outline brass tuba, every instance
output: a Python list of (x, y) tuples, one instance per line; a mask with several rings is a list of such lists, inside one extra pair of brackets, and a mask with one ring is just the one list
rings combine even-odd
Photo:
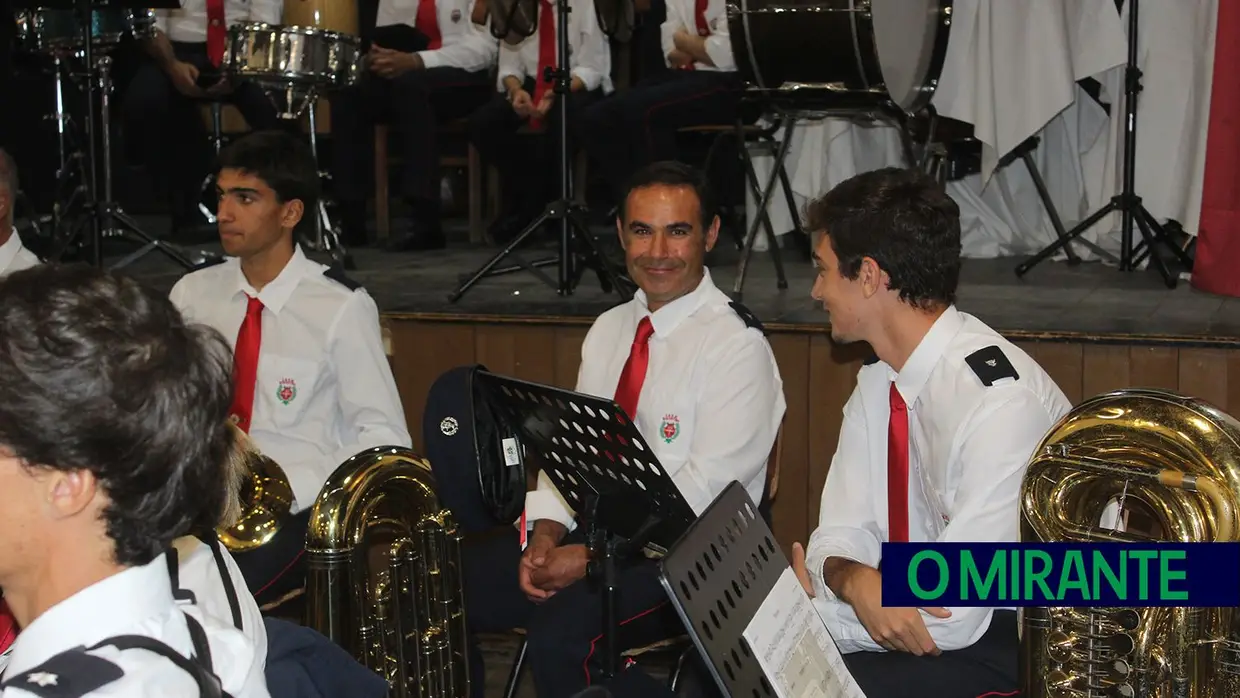
[[(1238, 540), (1236, 514), (1240, 504), (1240, 422), (1202, 401), (1163, 390), (1131, 389), (1106, 393), (1083, 402), (1057, 422), (1031, 458), (1022, 488), (1021, 540), (1033, 542), (1228, 542)], [(1240, 696), (1240, 608), (1023, 608), (1021, 623), (1021, 667), (1024, 698), (1220, 698)], [(1118, 504), (1127, 517), (1121, 527), (1101, 526), (1105, 510)]]
[(262, 453), (246, 433), (230, 420), (229, 427), (234, 437), (234, 442), (225, 471), (227, 497), (225, 523), (216, 529), (217, 538), (232, 552), (244, 552), (253, 550), (271, 541), (290, 514), (293, 498), (291, 484), (285, 472), (274, 460)]
[(450, 513), (438, 501), (429, 462), (409, 450), (396, 447), (369, 448), (346, 461), (329, 477), (311, 511), (306, 544), (307, 576), (307, 624), (347, 650), (354, 658), (388, 680), (392, 698), (469, 698), (469, 685), (460, 545), (461, 535)]

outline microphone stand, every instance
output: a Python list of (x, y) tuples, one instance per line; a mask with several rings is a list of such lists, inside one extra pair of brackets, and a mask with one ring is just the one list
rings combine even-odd
[[(513, 269), (492, 270), (505, 258), (511, 254), (548, 220), (558, 221), (560, 228), (558, 258), (529, 263), (516, 257), (518, 264), (563, 296), (571, 296), (588, 266), (598, 275), (603, 292), (610, 293), (613, 289), (623, 294), (620, 277), (606, 261), (590, 231), (584, 207), (574, 201), (573, 190), (572, 151), (569, 140), (567, 100), (571, 90), (571, 68), (568, 62), (570, 51), (568, 26), (571, 0), (556, 0), (557, 22), (557, 68), (547, 67), (545, 75), (535, 77), (553, 81), (559, 120), (557, 133), (560, 165), (560, 198), (548, 204), (543, 212), (497, 254), (476, 271), (449, 296), (449, 302), (455, 303), (473, 286), (484, 277), (508, 272)], [(536, 267), (558, 263), (558, 283), (551, 280)], [(588, 252), (581, 254), (574, 242), (584, 245)]]

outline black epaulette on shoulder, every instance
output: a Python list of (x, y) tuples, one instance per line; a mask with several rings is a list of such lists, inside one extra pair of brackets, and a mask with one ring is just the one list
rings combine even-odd
[(346, 287), (351, 291), (355, 291), (362, 288), (362, 284), (347, 276), (342, 268), (333, 265), (324, 270), (323, 275), (328, 278)]
[(212, 256), (199, 263), (193, 267), (192, 271), (196, 271), (220, 265), (224, 263), (228, 258), (221, 255), (222, 256)]
[(765, 328), (759, 319), (744, 305), (736, 301), (731, 301), (729, 305), (743, 321), (747, 327), (755, 329), (765, 334)]
[(966, 362), (985, 386), (992, 386), (995, 382), (1007, 378), (1019, 380), (1019, 374), (1006, 356), (997, 345), (991, 345), (974, 352), (966, 358)]
[(863, 365), (871, 365), (875, 364), (879, 362), (879, 358), (877, 353), (871, 353), (867, 358), (863, 360)]
[(42, 664), (27, 671), (7, 679), (0, 685), (0, 689), (14, 688), (45, 698), (80, 698), (124, 677), (124, 671), (117, 664), (87, 652), (82, 647), (56, 655)]

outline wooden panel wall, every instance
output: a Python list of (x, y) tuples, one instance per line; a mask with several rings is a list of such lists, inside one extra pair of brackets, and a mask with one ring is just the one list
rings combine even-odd
[[(864, 346), (837, 346), (823, 333), (772, 332), (770, 340), (782, 374), (787, 405), (779, 492), (772, 511), (775, 534), (787, 552), (793, 542), (805, 540), (815, 525), (820, 497), (837, 439), (843, 405), (854, 387), (857, 372), (868, 351)], [(574, 386), (587, 326), (526, 323), (477, 324), (390, 319), (394, 370), (416, 448), (422, 444), (422, 417), (427, 393), (434, 379), (449, 368), (477, 361), (495, 372), (569, 388)], [(1084, 397), (1124, 387), (1163, 387), (1201, 398), (1232, 414), (1240, 415), (1240, 349), (1179, 348), (1172, 346), (1110, 345), (1079, 343), (1016, 342), (1044, 366), (1074, 404)]]

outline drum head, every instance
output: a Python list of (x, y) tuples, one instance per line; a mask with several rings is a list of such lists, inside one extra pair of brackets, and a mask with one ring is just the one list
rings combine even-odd
[(949, 27), (947, 10), (952, 3), (948, 0), (871, 0), (873, 29), (881, 71), (889, 95), (894, 102), (906, 112), (913, 113), (925, 106), (933, 95), (933, 87), (937, 82), (945, 54)]

